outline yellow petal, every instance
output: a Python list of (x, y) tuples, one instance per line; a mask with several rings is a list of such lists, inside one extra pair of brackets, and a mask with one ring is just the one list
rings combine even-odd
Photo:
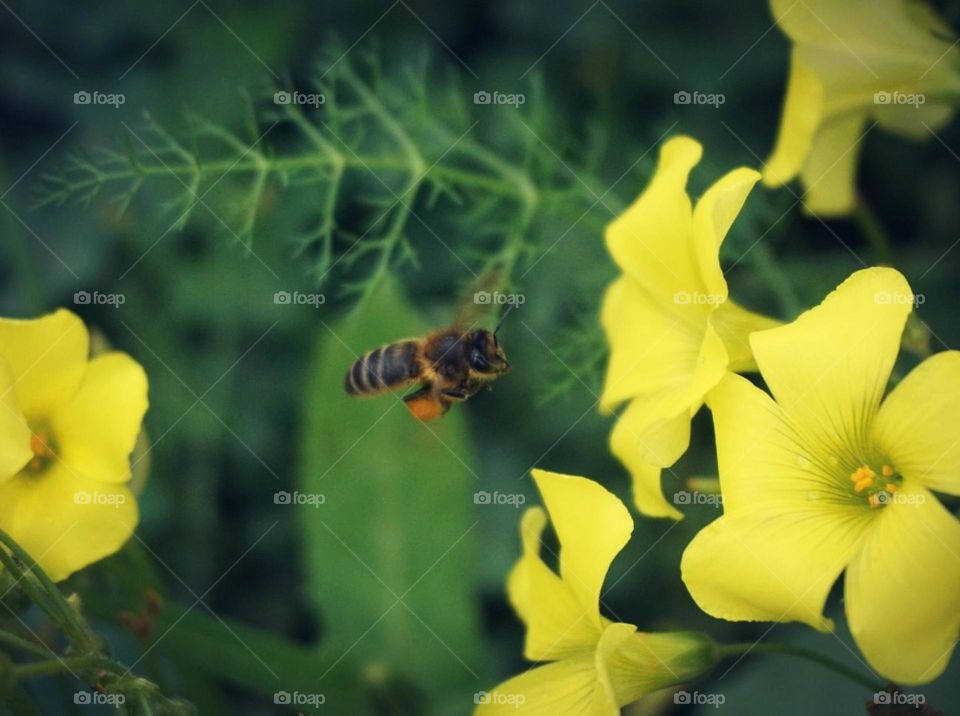
[(720, 247), (731, 226), (741, 210), (746, 199), (760, 177), (757, 171), (745, 167), (735, 169), (729, 172), (711, 186), (698, 201), (693, 213), (693, 242), (706, 292), (719, 306), (727, 297), (727, 285), (722, 273), (719, 260)]
[(529, 670), (500, 684), (489, 692), (483, 691), (475, 694), (475, 701), (480, 703), (474, 713), (478, 716), (514, 715), (519, 714), (534, 716), (619, 716), (620, 712), (612, 694), (598, 677), (593, 651), (588, 651), (575, 656)]
[(694, 291), (701, 287), (700, 271), (691, 239), (692, 207), (686, 191), (686, 181), (691, 170), (699, 161), (703, 151), (700, 144), (688, 137), (681, 136), (670, 139), (662, 145), (656, 172), (641, 196), (606, 228), (605, 238), (608, 249), (622, 271), (655, 297), (671, 297), (678, 291)]
[(802, 63), (795, 49), (791, 54), (790, 73), (777, 143), (763, 170), (763, 181), (766, 186), (779, 186), (790, 181), (799, 174), (811, 149), (816, 131), (821, 121), (822, 107), (822, 87), (816, 73)]
[(949, 494), (960, 495), (960, 442), (955, 431), (960, 423), (960, 351), (944, 351), (925, 360), (906, 376), (886, 398), (881, 406), (874, 428), (875, 441), (883, 455), (900, 474), (929, 488)]
[(0, 483), (16, 474), (33, 456), (30, 446), (30, 431), (17, 401), (13, 376), (5, 361), (0, 357)]
[(867, 117), (865, 113), (852, 112), (827, 119), (820, 125), (811, 150), (808, 154), (800, 175), (805, 192), (803, 199), (803, 207), (805, 211), (824, 217), (841, 216), (853, 211), (856, 204), (856, 191), (855, 186), (856, 170), (863, 144)]
[(831, 631), (834, 624), (823, 615), (823, 607), (830, 589), (857, 549), (863, 529), (860, 522), (838, 520), (816, 509), (796, 510), (772, 513), (763, 511), (721, 517), (702, 530), (686, 548), (681, 561), (682, 578), (693, 599), (703, 611), (715, 617), (733, 621), (803, 622), (821, 631)]
[(546, 514), (540, 507), (526, 510), (521, 522), (521, 535), (524, 554), (511, 571), (507, 582), (509, 600), (526, 627), (524, 656), (532, 661), (555, 660), (594, 648), (601, 634), (601, 627), (597, 605), (583, 606), (576, 593), (542, 561), (540, 556), (541, 536), (547, 521)]
[(103, 481), (122, 482), (130, 478), (129, 456), (136, 443), (147, 406), (147, 378), (141, 366), (126, 354), (114, 352), (100, 355), (91, 360), (80, 387), (71, 400), (57, 409), (50, 418), (50, 426), (57, 439), (60, 457), (73, 471), (90, 478)]
[[(623, 401), (638, 396), (645, 396), (649, 402), (661, 404), (665, 414), (651, 404), (649, 414), (651, 422), (669, 417), (679, 411), (688, 401), (694, 376), (701, 367), (701, 354), (708, 317), (712, 307), (675, 299), (674, 296), (655, 298), (627, 277), (621, 277), (608, 287), (603, 303), (601, 319), (610, 347), (610, 355), (600, 406), (608, 410)], [(688, 298), (692, 295), (688, 292), (680, 296)], [(726, 355), (721, 359), (725, 367)]]
[(846, 612), (852, 634), (868, 662), (883, 676), (897, 682), (909, 684), (928, 683), (943, 673), (955, 646), (960, 628), (960, 524), (925, 488), (905, 480), (893, 501), (881, 508), (864, 546), (847, 571), (845, 589)]
[(612, 452), (625, 466), (631, 474), (635, 506), (641, 514), (652, 517), (669, 517), (680, 520), (683, 516), (664, 496), (661, 487), (661, 467), (669, 467), (684, 453), (689, 443), (690, 431), (690, 412), (686, 411), (651, 428), (647, 424), (644, 400), (633, 400), (617, 422), (611, 435), (610, 447)]
[(603, 581), (613, 559), (628, 541), (633, 529), (633, 521), (623, 503), (613, 494), (592, 480), (535, 469), (531, 472), (542, 496), (560, 544), (560, 574), (564, 582), (576, 596), (584, 611), (595, 614), (594, 622), (600, 626), (599, 601)]
[(89, 344), (87, 329), (76, 315), (63, 309), (39, 318), (30, 320), (0, 319), (0, 358), (6, 359), (15, 380), (17, 400), (28, 421), (41, 420), (55, 407), (69, 400), (78, 388), (86, 368)]
[(64, 580), (74, 572), (119, 550), (132, 534), (139, 518), (136, 501), (126, 487), (82, 479), (69, 472), (62, 463), (54, 462), (41, 475), (20, 475), (0, 485), (0, 526), (32, 556), (55, 582)]
[(711, 324), (723, 343), (728, 356), (728, 370), (732, 372), (748, 372), (757, 370), (749, 340), (750, 334), (756, 331), (765, 330), (779, 326), (783, 322), (748, 310), (729, 299), (720, 305), (710, 318)]
[(715, 662), (712, 643), (705, 635), (689, 632), (661, 633), (639, 633), (633, 625), (617, 623), (607, 626), (597, 650), (598, 671), (608, 680), (617, 704), (624, 705), (634, 702), (643, 696), (659, 689), (692, 679), (711, 669)]
[(849, 456), (851, 461), (868, 454), (870, 428), (899, 349), (902, 331), (912, 303), (912, 294), (904, 276), (891, 268), (872, 268), (855, 272), (818, 306), (804, 313), (792, 323), (770, 330), (753, 333), (750, 339), (756, 361), (775, 398), (811, 448), (820, 445), (845, 446), (837, 457)]
[(680, 564), (685, 585), (701, 609), (716, 617), (736, 621), (801, 621), (823, 631), (833, 626), (821, 613), (829, 590), (858, 548), (873, 515), (862, 506), (843, 500), (850, 488), (839, 483), (826, 459), (810, 452), (771, 397), (742, 378), (730, 373), (707, 398), (714, 417), (724, 515), (700, 532), (688, 546)]

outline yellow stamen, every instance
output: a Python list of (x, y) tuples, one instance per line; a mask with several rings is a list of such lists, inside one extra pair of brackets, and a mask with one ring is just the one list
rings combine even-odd
[(873, 494), (869, 496), (869, 503), (872, 508), (877, 508), (882, 504), (880, 499), (877, 494)]
[(51, 439), (47, 433), (42, 432), (40, 433), (31, 433), (30, 440), (30, 448), (34, 456), (27, 465), (27, 469), (33, 472), (39, 472), (52, 460), (56, 458), (56, 454), (51, 446)]
[(894, 469), (890, 466), (886, 464), (882, 466), (882, 475), (888, 478), (894, 475)]
[(862, 479), (855, 483), (854, 488), (857, 493), (861, 492), (873, 485), (873, 479), (868, 477), (863, 479)]
[(885, 487), (886, 491), (892, 494), (896, 492), (898, 488), (898, 486), (894, 483), (889, 483), (885, 485)]

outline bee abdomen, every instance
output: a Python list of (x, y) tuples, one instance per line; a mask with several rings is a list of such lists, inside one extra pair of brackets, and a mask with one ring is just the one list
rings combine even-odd
[(419, 376), (419, 367), (416, 359), (417, 345), (414, 341), (404, 341), (375, 349), (367, 353), (355, 362), (347, 373), (345, 383), (347, 392), (352, 395), (372, 394), (410, 383)]

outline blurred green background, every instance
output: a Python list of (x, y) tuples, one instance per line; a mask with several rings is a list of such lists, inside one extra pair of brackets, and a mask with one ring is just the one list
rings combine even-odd
[[(0, 314), (27, 318), (66, 305), (145, 366), (150, 379), (150, 476), (141, 498), (142, 524), (126, 550), (71, 580), (119, 658), (206, 713), (285, 713), (276, 693), (324, 694), (324, 713), (468, 713), (474, 693), (522, 670), (522, 630), (505, 599), (505, 577), (518, 552), (519, 509), (509, 504), (478, 504), (480, 491), (537, 500), (528, 472), (534, 466), (595, 478), (629, 501), (628, 475), (606, 451), (611, 421), (595, 410), (605, 356), (596, 318), (603, 287), (616, 273), (602, 245), (602, 226), (643, 188), (661, 139), (683, 131), (705, 144), (705, 159), (692, 178), (694, 194), (734, 165), (757, 166), (774, 142), (787, 70), (788, 45), (760, 0), (738, 4), (677, 1), (554, 3), (305, 2), (57, 3), (11, 0), (0, 9), (4, 61), (0, 69)], [(369, 58), (378, 59), (392, 105), (416, 114), (414, 86), (430, 87), (450, 138), (422, 140), (428, 166), (467, 131), (504, 162), (515, 163), (543, 191), (509, 287), (526, 299), (501, 332), (513, 369), (493, 389), (429, 427), (413, 423), (393, 398), (356, 402), (342, 394), (342, 375), (357, 353), (450, 322), (516, 215), (516, 204), (503, 197), (488, 206), (414, 191), (405, 233), (420, 266), (398, 261), (358, 307), (342, 285), (376, 269), (347, 261), (318, 284), (316, 246), (292, 240), (324, 211), (322, 182), (269, 179), (251, 207), (247, 184), (228, 175), (180, 228), (163, 205), (183, 192), (177, 181), (147, 180), (121, 217), (106, 191), (89, 202), (33, 207), (49, 195), (41, 176), (62, 173), (69, 152), (107, 146), (148, 156), (157, 138), (143, 127), (145, 112), (181, 137), (195, 115), (253, 137), (265, 157), (307, 150), (290, 128), (271, 130), (274, 88), (310, 90), (310, 75), (353, 67), (373, 83)], [(956, 317), (960, 227), (960, 130), (955, 123), (930, 142), (915, 145), (874, 130), (865, 140), (859, 186), (892, 237), (896, 264), (926, 299), (918, 314), (931, 329), (933, 350), (960, 346)], [(786, 318), (817, 302), (852, 270), (881, 260), (853, 222), (805, 219), (792, 192), (757, 189), (723, 249), (733, 295), (745, 304)], [(726, 642), (767, 638), (811, 646), (859, 667), (856, 649), (843, 629), (841, 593), (829, 601), (838, 639), (798, 627), (723, 623), (699, 613), (679, 579), (679, 557), (688, 540), (719, 512), (706, 505), (688, 507), (682, 523), (638, 519), (634, 539), (613, 565), (605, 614), (647, 629), (699, 628)], [(726, 695), (725, 711), (740, 714), (861, 714), (868, 693), (828, 671), (785, 657), (763, 656), (723, 667), (696, 690)], [(335, 218), (344, 231), (332, 248), (338, 257), (404, 189), (395, 172), (359, 167), (344, 180)], [(49, 678), (29, 688), (42, 713), (92, 713), (95, 707), (71, 705), (78, 684)], [(673, 471), (680, 477), (715, 474), (709, 415), (699, 415), (692, 448)], [(116, 612), (139, 610), (147, 586), (163, 594), (167, 606), (144, 641), (117, 625)], [(941, 710), (960, 702), (957, 656), (945, 676), (920, 690)], [(473, 92), (524, 93), (523, 107), (474, 105)], [(674, 104), (677, 91), (724, 93), (722, 107)], [(120, 107), (74, 104), (77, 91), (124, 94)], [(76, 291), (124, 295), (123, 306), (74, 304)], [(277, 291), (324, 294), (320, 306), (276, 304)], [(388, 131), (346, 141), (387, 157)], [(334, 136), (351, 109), (311, 111)], [(315, 496), (313, 504), (278, 504), (277, 492)], [(710, 713), (668, 703), (650, 713)], [(255, 219), (251, 238), (240, 230), (245, 208)], [(955, 26), (960, 3), (938, 5)], [(666, 476), (667, 493), (684, 488), (681, 479)], [(257, 99), (254, 128), (244, 89)]]

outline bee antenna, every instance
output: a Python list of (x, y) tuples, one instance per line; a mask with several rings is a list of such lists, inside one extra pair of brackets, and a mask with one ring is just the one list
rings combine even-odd
[(516, 304), (510, 304), (507, 308), (503, 315), (501, 317), (494, 331), (494, 336), (496, 336), (503, 324), (506, 318), (510, 313), (516, 306)]

